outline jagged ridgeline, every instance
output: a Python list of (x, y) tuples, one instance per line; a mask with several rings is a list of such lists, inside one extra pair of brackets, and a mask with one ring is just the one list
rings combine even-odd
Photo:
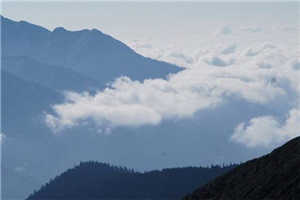
[(257, 159), (252, 160), (242, 164), (226, 174), (217, 178), (210, 183), (198, 189), (193, 193), (185, 197), (184, 200), (300, 200), (300, 137), (297, 137), (269, 154)]
[(26, 199), (29, 200), (38, 200), (78, 199), (82, 199), (86, 200), (91, 199), (114, 198), (160, 198), (177, 199), (196, 188), (196, 186), (205, 184), (205, 183), (235, 167), (235, 165), (225, 166), (197, 167), (175, 168), (159, 170), (141, 173), (128, 168), (112, 166), (108, 164), (96, 162), (82, 162), (77, 166), (68, 170), (41, 187), (41, 189), (35, 192)]

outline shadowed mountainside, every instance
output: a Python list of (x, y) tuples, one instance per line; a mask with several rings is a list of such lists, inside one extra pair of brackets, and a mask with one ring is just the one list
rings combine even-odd
[(77, 166), (68, 170), (55, 178), (45, 185), (38, 191), (32, 194), (27, 200), (58, 199), (86, 199), (109, 198), (179, 198), (183, 195), (192, 190), (195, 186), (204, 184), (213, 178), (226, 172), (236, 166), (234, 165), (225, 167), (213, 166), (209, 168), (197, 167), (176, 168), (166, 169), (141, 173), (126, 168), (110, 166), (111, 165), (95, 162), (84, 162)]
[(260, 158), (249, 161), (237, 167), (223, 176), (217, 178), (210, 183), (195, 191), (190, 195), (186, 196), (183, 200), (264, 200), (296, 200), (300, 199), (300, 137), (297, 137), (284, 145), (276, 149), (272, 152)]

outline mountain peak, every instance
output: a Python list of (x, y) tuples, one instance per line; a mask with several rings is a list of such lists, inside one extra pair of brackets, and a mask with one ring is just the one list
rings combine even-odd
[(71, 69), (95, 80), (100, 80), (105, 83), (110, 82), (121, 76), (127, 76), (134, 80), (142, 81), (147, 78), (165, 78), (170, 73), (176, 73), (182, 69), (174, 65), (144, 57), (138, 54), (124, 43), (96, 29), (86, 29), (75, 31), (69, 31), (62, 27), (58, 27), (51, 31), (37, 25), (34, 25), (27, 22), (16, 22), (7, 18), (2, 25), (2, 50), (3, 56), (26, 56), (47, 64), (66, 67)]

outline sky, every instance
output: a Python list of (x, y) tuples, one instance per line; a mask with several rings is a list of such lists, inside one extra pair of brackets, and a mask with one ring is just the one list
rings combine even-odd
[[(204, 129), (207, 133), (206, 138), (213, 134), (216, 139), (222, 138), (212, 131), (214, 118), (207, 122), (210, 114), (223, 116), (219, 125), (225, 127), (228, 119), (233, 120), (225, 139), (246, 149), (264, 148), (268, 150), (300, 134), (297, 130), (300, 130), (300, 85), (299, 36), (299, 3), (250, 2), (198, 3), (186, 2), (166, 3), (159, 2), (143, 3), (129, 2), (123, 3), (91, 2), (79, 3), (57, 2), (38, 3), (34, 2), (25, 3), (5, 2), (2, 8), (2, 15), (15, 20), (25, 20), (45, 27), (51, 30), (61, 26), (69, 30), (89, 29), (96, 28), (122, 41), (142, 55), (173, 63), (183, 68), (181, 72), (171, 75), (166, 79), (148, 79), (143, 82), (132, 81), (127, 77), (120, 77), (108, 88), (95, 94), (66, 92), (66, 103), (52, 106), (55, 114), (46, 114), (46, 124), (57, 133), (66, 128), (80, 126), (87, 119), (92, 119), (98, 128), (98, 131), (113, 135), (114, 130), (122, 127), (139, 128), (145, 126), (157, 127), (167, 121), (180, 121), (196, 119), (200, 130)], [(195, 137), (187, 134), (183, 140)], [(239, 113), (230, 113), (237, 110)]]
[(26, 20), (39, 25), (46, 27), (51, 30), (59, 26), (65, 27), (70, 30), (77, 30), (87, 28), (96, 28), (125, 42), (135, 40), (152, 40), (153, 45), (160, 47), (169, 45), (174, 43), (182, 48), (197, 48), (203, 41), (207, 40), (213, 31), (219, 27), (229, 24), (230, 25), (243, 24), (251, 26), (256, 26), (275, 25), (279, 23), (295, 25), (298, 6), (294, 3), (264, 3), (234, 2), (216, 3), (171, 2), (150, 2), (142, 3), (130, 2), (122, 3), (116, 2), (112, 3), (102, 2), (86, 2), (82, 3), (56, 2), (47, 1), (42, 3), (32, 2), (9, 2), (3, 1), (2, 8), (3, 15), (16, 20)]

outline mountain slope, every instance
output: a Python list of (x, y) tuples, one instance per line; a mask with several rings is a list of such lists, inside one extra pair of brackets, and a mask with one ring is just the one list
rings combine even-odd
[[(43, 118), (43, 112), (50, 112), (51, 105), (57, 103), (63, 102), (63, 96), (59, 93), (46, 87), (44, 87), (36, 83), (25, 81), (15, 76), (8, 72), (1, 70), (1, 108), (1, 117), (2, 131), (9, 136), (18, 137), (31, 140), (32, 139), (42, 138), (45, 133), (47, 129), (44, 125)], [(26, 129), (27, 134), (25, 135), (23, 134)]]
[(45, 185), (38, 191), (29, 197), (28, 200), (45, 199), (86, 199), (109, 198), (124, 198), (128, 197), (135, 198), (178, 198), (183, 194), (191, 190), (198, 184), (202, 184), (206, 183), (213, 178), (225, 172), (234, 167), (232, 166), (222, 168), (217, 166), (210, 168), (198, 168), (194, 167), (184, 168), (165, 169), (161, 171), (153, 171), (142, 173), (131, 170), (125, 168), (115, 167), (106, 164), (94, 162), (84, 162), (72, 169), (68, 170)]
[(56, 28), (53, 32), (39, 26), (22, 21), (18, 22), (1, 17), (2, 25), (2, 51), (3, 56), (27, 56), (43, 63), (70, 68), (87, 76), (95, 80), (99, 80), (105, 83), (112, 81), (116, 78), (122, 76), (127, 76), (132, 79), (141, 81), (147, 78), (164, 78), (167, 74), (179, 72), (179, 68), (174, 65), (144, 57), (138, 54), (121, 42), (95, 29), (91, 30), (68, 31), (63, 28)]
[(31, 58), (23, 56), (11, 56), (7, 57), (2, 57), (2, 69), (24, 80), (37, 83), (45, 87), (60, 91), (69, 90), (80, 92), (88, 90), (100, 89), (106, 84), (98, 80), (98, 81), (93, 80), (90, 78), (86, 77), (79, 73), (71, 69), (66, 68), (59, 66), (54, 66), (39, 62)]
[(186, 200), (266, 200), (295, 200), (300, 199), (300, 137), (297, 137), (269, 154), (260, 158), (249, 161), (237, 167), (228, 173), (218, 178), (184, 198)]

